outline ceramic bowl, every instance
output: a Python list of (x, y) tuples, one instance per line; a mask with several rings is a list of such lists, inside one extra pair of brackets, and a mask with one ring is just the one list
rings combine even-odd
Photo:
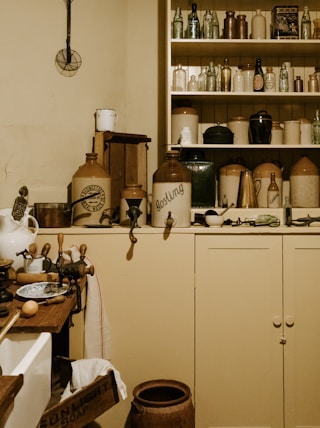
[(214, 215), (208, 214), (210, 215), (205, 215), (205, 220), (207, 225), (211, 227), (220, 227), (223, 225), (224, 221), (224, 216), (218, 215)]

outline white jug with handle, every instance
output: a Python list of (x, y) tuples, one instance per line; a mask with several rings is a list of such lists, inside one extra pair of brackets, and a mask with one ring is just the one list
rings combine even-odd
[[(12, 265), (15, 270), (24, 267), (24, 260), (22, 255), (17, 256), (18, 253), (28, 248), (30, 244), (34, 242), (39, 228), (37, 220), (29, 214), (31, 208), (27, 208), (24, 215), (20, 221), (16, 221), (12, 216), (12, 208), (0, 209), (0, 258), (5, 259), (10, 259), (14, 261)], [(33, 231), (28, 227), (29, 219), (33, 224)]]

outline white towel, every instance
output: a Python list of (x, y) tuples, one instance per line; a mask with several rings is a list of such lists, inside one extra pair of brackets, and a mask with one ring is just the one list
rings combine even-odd
[[(86, 358), (100, 358), (108, 360), (111, 358), (111, 342), (110, 325), (108, 319), (107, 314), (102, 296), (100, 285), (96, 272), (93, 276), (87, 274), (87, 295), (85, 309), (84, 356)], [(71, 248), (63, 252), (63, 257), (66, 264), (72, 262), (74, 263), (80, 260), (80, 253), (79, 249), (75, 244)], [(88, 267), (92, 265), (91, 260), (86, 256), (84, 260)]]
[(127, 399), (127, 391), (125, 383), (122, 381), (120, 373), (109, 361), (102, 359), (96, 358), (91, 359), (86, 359), (73, 361), (71, 364), (72, 368), (72, 376), (71, 380), (68, 384), (63, 393), (60, 401), (62, 401), (83, 388), (87, 386), (95, 380), (98, 376), (102, 376), (106, 375), (109, 371), (113, 370), (118, 390), (123, 400)]

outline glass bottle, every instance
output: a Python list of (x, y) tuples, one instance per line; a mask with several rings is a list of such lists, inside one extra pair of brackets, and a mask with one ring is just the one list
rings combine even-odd
[(238, 15), (237, 18), (237, 38), (240, 39), (247, 39), (248, 37), (248, 24), (246, 20), (246, 15)]
[(294, 82), (294, 91), (297, 92), (303, 92), (303, 79), (302, 81), (301, 76), (296, 76), (296, 78)]
[(273, 71), (273, 67), (267, 65), (266, 72), (264, 75), (264, 91), (267, 92), (275, 92), (276, 90), (276, 79), (275, 74)]
[(193, 90), (193, 92), (198, 90), (198, 83), (196, 79), (196, 76), (195, 75), (191, 75), (190, 79), (188, 83), (188, 91), (192, 92)]
[(251, 25), (252, 31), (252, 39), (266, 39), (266, 20), (265, 16), (262, 15), (261, 10), (262, 9), (257, 9), (256, 11), (256, 15), (253, 16)]
[(183, 166), (179, 160), (179, 153), (175, 151), (166, 152), (166, 156), (164, 161), (153, 175), (152, 196), (152, 227), (190, 227), (191, 223), (191, 207), (192, 195), (191, 175), (189, 171)]
[(256, 59), (255, 69), (253, 81), (253, 86), (254, 92), (263, 92), (264, 90), (264, 74), (262, 68), (262, 62), (260, 58)]
[(231, 90), (231, 69), (229, 65), (229, 59), (227, 58), (224, 59), (224, 64), (221, 69), (221, 91), (228, 92)]
[(201, 67), (201, 71), (199, 75), (198, 76), (198, 91), (206, 91), (206, 81), (207, 67)]
[(318, 82), (317, 75), (313, 74), (314, 75), (309, 75), (308, 86), (308, 92), (319, 92), (319, 86)]
[(183, 17), (181, 12), (181, 8), (178, 6), (176, 9), (176, 10), (173, 21), (173, 39), (182, 39), (183, 37)]
[(183, 69), (181, 64), (178, 64), (176, 68), (173, 72), (173, 78), (172, 91), (186, 91), (186, 71)]
[(202, 33), (203, 39), (212, 39), (213, 37), (213, 17), (210, 11), (208, 10), (207, 9), (203, 19), (203, 29)]
[(146, 225), (147, 221), (147, 194), (142, 188), (142, 184), (132, 184), (125, 186), (121, 193), (120, 206), (120, 225), (125, 226), (130, 226), (131, 220), (128, 214), (128, 210), (132, 209), (134, 207), (138, 208), (140, 211), (137, 221), (138, 226)]
[(213, 92), (211, 91), (216, 91), (216, 76), (214, 64), (215, 63), (211, 62), (210, 61), (209, 66), (206, 76), (206, 91)]
[(279, 208), (281, 205), (279, 188), (275, 180), (275, 173), (271, 171), (270, 178), (270, 183), (268, 187), (267, 196), (267, 204), (268, 208)]
[(217, 73), (216, 82), (216, 91), (221, 91), (221, 68), (222, 68), (221, 64), (218, 64), (217, 67), (217, 71), (216, 75)]
[(226, 11), (226, 16), (224, 20), (224, 38), (227, 39), (233, 39), (237, 38), (237, 22), (235, 16), (235, 12), (233, 11)]
[(233, 91), (236, 92), (243, 92), (244, 90), (244, 79), (242, 73), (242, 72), (239, 68), (235, 70), (235, 73), (233, 77)]
[(283, 208), (283, 217), (284, 215), (283, 221), (285, 225), (290, 226), (291, 226), (292, 222), (292, 207), (288, 196), (285, 196), (285, 202)]
[(212, 19), (213, 33), (213, 39), (219, 39), (220, 37), (220, 29), (219, 22), (216, 11), (211, 11), (212, 15)]
[(288, 71), (285, 65), (283, 63), (280, 70), (279, 79), (279, 91), (282, 92), (288, 92), (289, 90)]
[(188, 38), (193, 39), (199, 39), (200, 37), (200, 22), (197, 13), (197, 3), (192, 3), (192, 10), (188, 20)]
[(311, 20), (309, 11), (308, 6), (304, 6), (303, 17), (302, 15), (301, 24), (301, 39), (307, 40), (312, 38), (311, 33)]
[(73, 202), (91, 194), (97, 193), (97, 195), (83, 201), (74, 205), (73, 212), (73, 224), (78, 226), (85, 225), (99, 225), (101, 216), (104, 210), (111, 208), (111, 178), (103, 167), (97, 163), (97, 153), (86, 153), (86, 163), (80, 166), (72, 178), (72, 202)]
[(313, 120), (312, 127), (312, 144), (320, 144), (320, 110), (318, 109), (316, 109)]

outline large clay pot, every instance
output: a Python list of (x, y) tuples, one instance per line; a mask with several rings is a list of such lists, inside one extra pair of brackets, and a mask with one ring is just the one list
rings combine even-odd
[(315, 208), (319, 207), (319, 169), (307, 156), (303, 156), (291, 167), (290, 178), (290, 198), (292, 207), (299, 208)]
[(257, 197), (258, 207), (260, 208), (264, 208), (268, 207), (268, 200), (267, 196), (271, 178), (271, 173), (274, 172), (275, 174), (275, 179), (279, 189), (280, 193), (280, 201), (282, 201), (282, 170), (275, 164), (271, 162), (267, 162), (259, 165), (253, 170), (253, 179), (256, 193)]
[[(30, 244), (34, 242), (39, 228), (37, 220), (33, 216), (29, 215), (30, 208), (27, 209), (25, 214), (20, 221), (14, 220), (11, 214), (12, 212), (12, 208), (0, 209), (0, 258), (5, 259), (11, 259), (14, 261), (12, 267), (16, 270), (24, 267), (24, 260), (21, 255), (17, 256), (18, 253), (28, 248)], [(29, 228), (29, 221), (33, 222), (34, 228), (33, 232)]]

